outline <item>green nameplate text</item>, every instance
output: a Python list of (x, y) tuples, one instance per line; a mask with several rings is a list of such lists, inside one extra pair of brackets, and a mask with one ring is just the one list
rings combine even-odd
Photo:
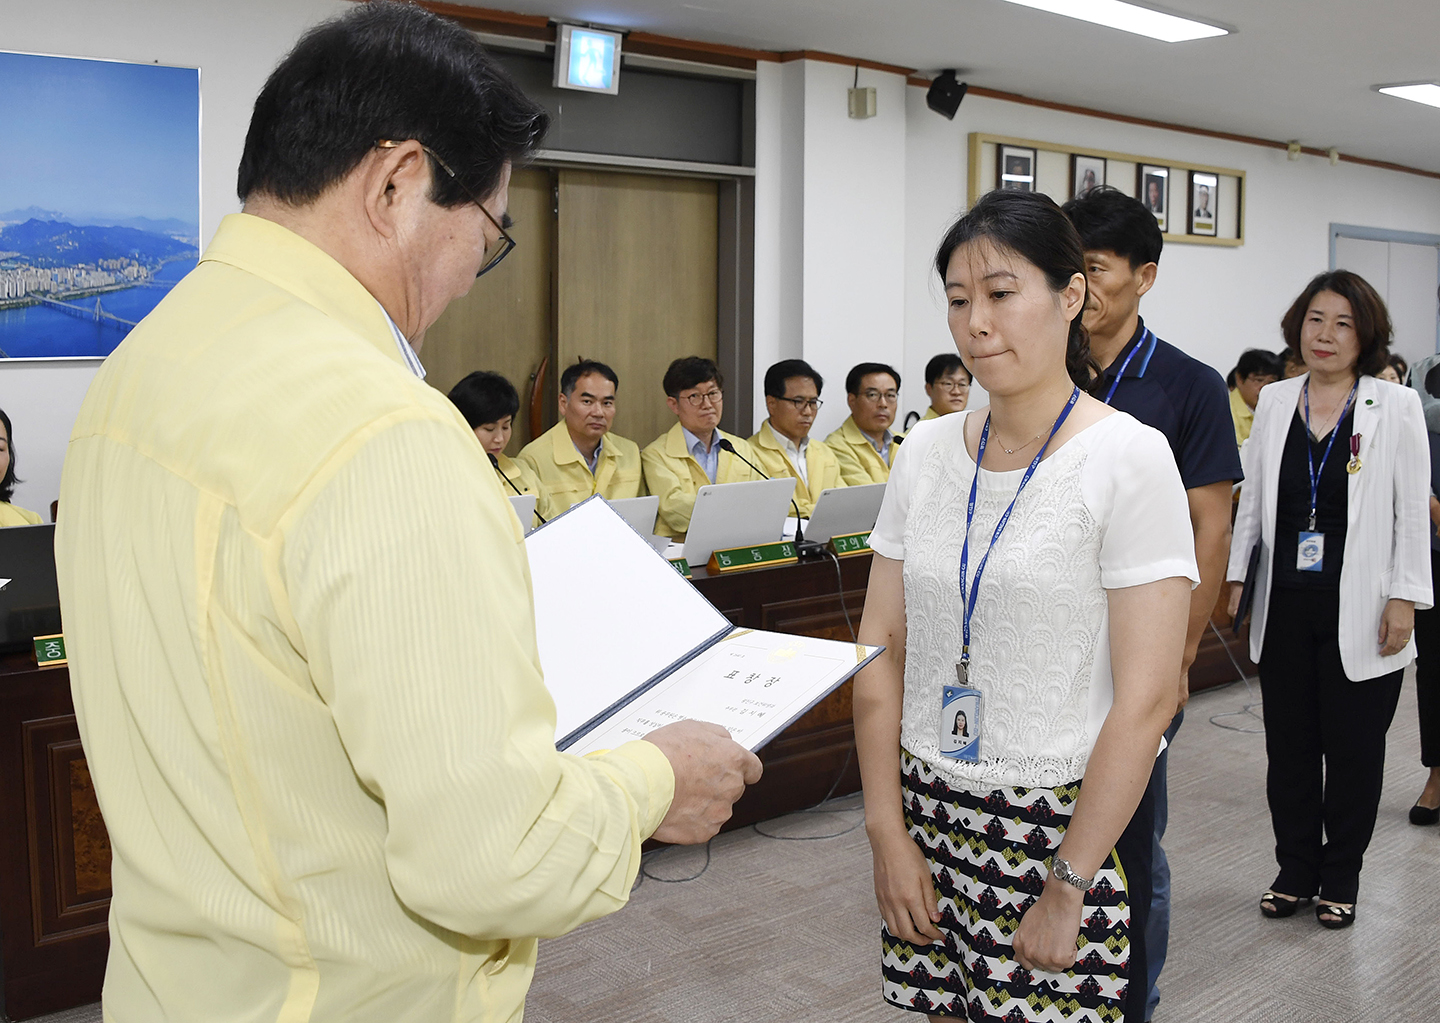
[(692, 578), (691, 570), (686, 559), (682, 557), (669, 560), (669, 564), (683, 577), (687, 579)]
[(34, 646), (38, 667), (62, 665), (67, 663), (67, 656), (64, 639), (62, 634), (34, 637)]
[(760, 567), (798, 562), (798, 555), (795, 545), (791, 540), (774, 543), (720, 550), (713, 553), (707, 566), (709, 572), (722, 573)]
[(831, 550), (837, 555), (841, 556), (865, 553), (871, 550), (869, 543), (870, 531), (833, 537), (829, 540)]

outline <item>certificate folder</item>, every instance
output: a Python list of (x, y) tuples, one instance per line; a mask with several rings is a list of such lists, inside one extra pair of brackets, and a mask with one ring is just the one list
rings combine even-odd
[(538, 648), (545, 681), (557, 708), (556, 747), (578, 753), (613, 746), (680, 718), (693, 717), (722, 724), (746, 747), (757, 750), (855, 673), (884, 648), (736, 628), (603, 500), (593, 496), (535, 530), (525, 540), (533, 584)]

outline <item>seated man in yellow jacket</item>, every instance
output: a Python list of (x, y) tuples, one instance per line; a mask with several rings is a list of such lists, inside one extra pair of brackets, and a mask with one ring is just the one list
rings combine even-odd
[(616, 406), (618, 375), (605, 363), (583, 359), (568, 367), (561, 375), (558, 403), (560, 422), (523, 448), (516, 459), (539, 481), (541, 495), (537, 509), (547, 520), (597, 493), (607, 499), (635, 498), (643, 493), (643, 476), (638, 444), (611, 432)]
[(819, 396), (823, 385), (823, 378), (804, 360), (790, 359), (775, 364), (767, 371), (764, 380), (765, 401), (769, 417), (749, 440), (761, 468), (772, 478), (792, 477), (800, 481), (793, 496), (802, 517), (810, 516), (819, 497), (824, 490), (843, 485), (838, 460), (823, 441), (809, 438), (809, 434), (822, 403)]
[(928, 420), (966, 409), (972, 381), (971, 375), (958, 355), (952, 351), (934, 356), (927, 364), (925, 370), (925, 391), (930, 403), (921, 420)]
[(455, 385), (447, 396), (462, 414), (491, 460), (506, 496), (536, 494), (538, 509), (541, 492), (538, 480), (530, 469), (506, 455), (504, 451), (512, 436), (513, 419), (519, 407), (519, 395), (511, 383), (502, 374), (486, 371), (477, 371), (469, 374)]
[(900, 376), (891, 366), (878, 363), (861, 363), (852, 368), (846, 378), (847, 399), (852, 415), (824, 440), (839, 462), (842, 478), (847, 485), (861, 485), (887, 481), (898, 445), (890, 429), (898, 408)]
[(718, 447), (722, 438), (732, 444), (743, 458), (758, 464), (757, 456), (747, 441), (719, 430), (718, 426), (723, 410), (723, 378), (713, 360), (691, 356), (673, 361), (662, 378), (667, 404), (679, 422), (641, 451), (647, 492), (660, 498), (656, 532), (682, 541), (689, 527), (698, 488), (707, 484), (751, 481), (763, 478), (742, 460)]

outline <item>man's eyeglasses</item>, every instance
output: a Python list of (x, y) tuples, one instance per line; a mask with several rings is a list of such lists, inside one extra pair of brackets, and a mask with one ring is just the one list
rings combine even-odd
[(717, 406), (721, 404), (723, 397), (723, 391), (717, 389), (701, 393), (688, 394), (682, 396), (690, 405), (698, 408), (708, 403)]
[(868, 403), (893, 405), (898, 403), (898, 391), (894, 390), (881, 391), (874, 389), (867, 389), (859, 394)]
[(798, 412), (806, 410), (817, 411), (823, 406), (823, 401), (818, 398), (807, 398), (803, 397), (783, 398), (784, 397), (775, 399), (792, 404)]
[(952, 393), (967, 391), (971, 386), (969, 381), (956, 379), (947, 380), (943, 378), (936, 380), (932, 386)]
[[(491, 270), (503, 260), (516, 246), (517, 242), (506, 230), (506, 225), (497, 220), (485, 207), (481, 201), (458, 177), (452, 168), (433, 150), (421, 143), (421, 148), (456, 184), (478, 207), (499, 233), (499, 238), (487, 246), (482, 264), (476, 275), (477, 278)], [(396, 141), (383, 139), (376, 142), (376, 147), (388, 149), (400, 147), (401, 143)], [(508, 223), (510, 219), (507, 214), (503, 219)]]

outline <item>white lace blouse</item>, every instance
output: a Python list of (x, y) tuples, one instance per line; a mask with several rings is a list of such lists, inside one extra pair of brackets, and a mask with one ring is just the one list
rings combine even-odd
[[(982, 693), (980, 762), (962, 762), (938, 754), (942, 686), (954, 685), (961, 644), (960, 562), (969, 492), (976, 466), (963, 441), (968, 412), (917, 423), (898, 454), (870, 545), (879, 554), (903, 562), (907, 634), (901, 738), (903, 746), (938, 771), (952, 786), (981, 794), (1002, 786), (1057, 787), (1080, 779), (1113, 699), (1106, 591), (1181, 576), (1199, 582), (1187, 500), (1171, 451), (1162, 434), (1119, 411), (1082, 430), (1042, 462), (1019, 500), (982, 576), (973, 617), (969, 685)], [(969, 581), (1023, 475), (1023, 470), (981, 473), (971, 534)]]

